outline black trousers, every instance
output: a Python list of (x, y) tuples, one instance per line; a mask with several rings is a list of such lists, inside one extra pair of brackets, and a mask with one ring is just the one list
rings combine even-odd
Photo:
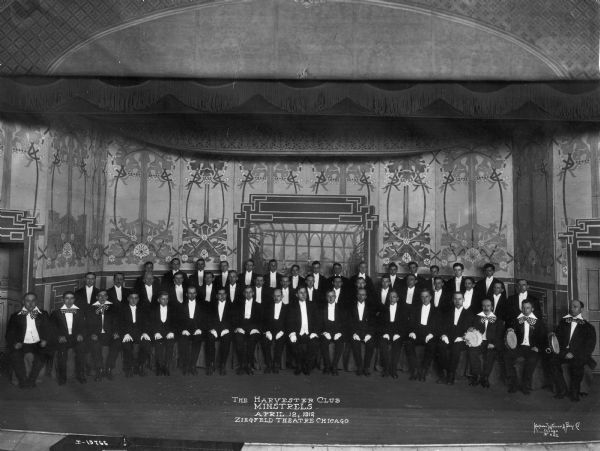
[(568, 390), (570, 394), (579, 395), (581, 384), (584, 374), (585, 361), (578, 358), (566, 359), (558, 355), (552, 355), (551, 362), (551, 371), (553, 382), (556, 387), (557, 393), (567, 393), (567, 385), (563, 375), (562, 366), (563, 364), (567, 364), (570, 377), (570, 383)]
[(482, 377), (488, 377), (490, 375), (497, 357), (497, 348), (488, 349), (488, 341), (484, 340), (480, 346), (476, 347), (467, 347), (471, 372), (473, 376)]
[(154, 340), (155, 356), (156, 365), (160, 368), (164, 368), (168, 369), (170, 367), (173, 357), (173, 352), (175, 341), (175, 339), (168, 339), (164, 337), (158, 340)]
[[(425, 337), (417, 335), (417, 339), (415, 340), (408, 338), (405, 343), (405, 347), (410, 373), (414, 372), (417, 368), (423, 371), (428, 371), (434, 358), (436, 347), (436, 338), (431, 338), (426, 344)], [(416, 353), (416, 346), (424, 346), (424, 353), (422, 361), (419, 366), (418, 363)]]
[[(375, 347), (373, 336), (365, 344), (364, 339), (364, 334), (361, 336), (359, 333), (360, 340), (356, 340), (351, 337), (351, 347), (355, 363), (358, 370), (362, 370), (369, 367), (371, 362)], [(365, 349), (364, 356), (363, 358), (362, 353), (361, 346), (363, 342), (365, 345)]]
[(86, 347), (85, 341), (78, 342), (75, 336), (71, 335), (66, 337), (67, 341), (64, 343), (58, 343), (57, 348), (57, 369), (59, 381), (65, 382), (67, 378), (67, 364), (68, 350), (73, 348), (75, 353), (75, 365), (77, 377), (84, 377), (85, 373), (85, 368), (84, 366)]
[(515, 365), (516, 361), (519, 357), (523, 357), (525, 360), (522, 378), (522, 383), (526, 388), (531, 389), (532, 377), (536, 366), (540, 357), (538, 352), (532, 351), (529, 346), (520, 345), (513, 350), (508, 349), (505, 353), (505, 360), (508, 382), (509, 386), (517, 386), (517, 375)]
[(250, 331), (242, 333), (238, 332), (234, 332), (234, 338), (237, 358), (239, 367), (246, 368), (254, 364), (254, 351), (261, 337), (260, 333), (250, 334)]
[(125, 372), (146, 364), (150, 355), (150, 350), (151, 342), (147, 340), (135, 339), (131, 342), (122, 343), (123, 359), (123, 368)]
[(454, 342), (447, 344), (440, 340), (438, 343), (439, 363), (440, 367), (450, 373), (455, 373), (461, 356), (462, 352), (466, 350), (466, 345), (464, 341)]
[[(210, 356), (208, 343), (210, 338), (214, 338), (211, 334), (206, 331), (199, 335), (191, 335), (187, 336), (181, 335), (178, 339), (178, 343), (179, 359), (180, 365), (184, 370), (189, 371), (195, 368), (203, 343), (205, 343), (205, 364), (207, 365), (214, 360), (214, 356)], [(214, 350), (214, 345), (212, 349)]]
[[(91, 352), (93, 362), (97, 371), (103, 369), (112, 369), (115, 367), (115, 363), (121, 347), (121, 339), (119, 338), (115, 339), (107, 333), (98, 334), (98, 340), (89, 339), (88, 348)], [(102, 347), (108, 347), (108, 354), (105, 361), (103, 360)]]
[[(39, 342), (34, 344), (23, 344), (20, 349), (14, 349), (14, 346), (10, 351), (10, 360), (20, 385), (28, 380), (34, 382), (35, 382), (48, 357), (51, 356), (52, 352), (48, 347), (41, 347)], [(32, 353), (34, 357), (32, 367), (29, 375), (27, 377), (24, 356), (28, 353)]]
[(312, 370), (316, 364), (316, 357), (319, 344), (318, 338), (310, 338), (310, 336), (305, 334), (301, 336), (297, 334), (297, 340), (295, 343), (291, 343), (291, 348), (296, 360), (296, 367), (302, 369), (307, 369)]
[[(220, 368), (224, 368), (226, 364), (229, 355), (231, 344), (231, 333), (226, 334), (226, 335), (216, 338), (210, 333), (207, 337), (207, 342), (205, 350), (207, 354), (207, 358), (209, 359), (210, 365), (215, 366), (215, 359), (219, 369)], [(216, 343), (220, 343), (218, 355), (215, 356), (216, 352)]]
[(277, 332), (272, 333), (272, 340), (270, 340), (263, 334), (261, 340), (261, 346), (265, 361), (266, 366), (270, 368), (273, 367), (281, 368), (281, 362), (283, 351), (285, 345), (286, 337), (284, 333), (278, 340), (276, 337)]
[[(340, 336), (336, 341), (334, 338), (335, 334), (330, 332), (331, 340), (326, 338), (325, 336), (320, 336), (320, 343), (321, 353), (323, 357), (325, 368), (330, 369), (337, 369), (340, 358), (342, 355), (344, 347), (344, 337)], [(330, 351), (329, 349), (332, 342), (334, 345), (334, 349), (333, 360), (330, 356)]]
[(402, 347), (404, 342), (401, 336), (395, 341), (391, 335), (389, 339), (382, 336), (379, 340), (379, 348), (383, 369), (389, 374), (396, 374), (398, 363)]

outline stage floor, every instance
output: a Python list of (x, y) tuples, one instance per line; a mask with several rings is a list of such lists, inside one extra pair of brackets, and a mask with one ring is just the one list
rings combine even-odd
[[(527, 396), (520, 393), (508, 394), (504, 385), (488, 389), (470, 387), (465, 379), (458, 380), (454, 386), (438, 385), (432, 379), (425, 382), (409, 381), (405, 372), (398, 379), (382, 378), (376, 373), (368, 377), (341, 372), (336, 378), (315, 372), (309, 376), (295, 376), (290, 370), (274, 375), (237, 376), (231, 372), (225, 376), (207, 375), (160, 377), (153, 375), (128, 379), (118, 375), (113, 381), (92, 382), (82, 385), (72, 379), (64, 386), (58, 386), (55, 380), (44, 378), (36, 389), (21, 390), (5, 381), (0, 386), (0, 428), (54, 432), (236, 442), (350, 444), (406, 444), (507, 443), (600, 440), (600, 397), (597, 389), (600, 379), (595, 377), (593, 391), (579, 403), (553, 399), (550, 391), (538, 389)], [(312, 398), (312, 403), (286, 399), (279, 406), (255, 405), (256, 397)]]

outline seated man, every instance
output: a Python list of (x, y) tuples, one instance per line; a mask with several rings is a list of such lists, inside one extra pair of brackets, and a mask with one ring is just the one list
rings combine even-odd
[[(344, 343), (343, 330), (345, 322), (345, 318), (344, 311), (340, 303), (335, 302), (336, 298), (334, 290), (329, 290), (326, 294), (327, 305), (318, 311), (319, 319), (320, 342), (321, 350), (324, 362), (323, 374), (327, 374), (338, 375), (338, 364), (344, 348)], [(334, 349), (333, 360), (330, 356), (329, 346), (334, 343)]]
[(203, 343), (205, 343), (205, 363), (207, 375), (211, 375), (214, 370), (214, 356), (210, 354), (214, 349), (214, 343), (211, 349), (210, 341), (209, 326), (209, 315), (213, 306), (210, 302), (202, 301), (197, 301), (197, 288), (193, 285), (189, 285), (186, 291), (186, 301), (179, 307), (177, 323), (177, 327), (179, 336), (178, 340), (179, 364), (183, 374), (197, 374), (196, 365)]
[[(21, 310), (12, 314), (7, 325), (6, 339), (11, 363), (19, 382), (19, 388), (31, 388), (35, 387), (37, 377), (49, 355), (51, 355), (48, 344), (52, 336), (52, 328), (48, 314), (37, 307), (37, 295), (29, 291), (23, 297)], [(32, 367), (28, 377), (23, 357), (28, 353), (32, 353), (34, 358)]]
[[(367, 296), (367, 290), (363, 288), (358, 290), (356, 297), (356, 301), (350, 310), (349, 314), (350, 334), (352, 338), (351, 343), (351, 347), (353, 354), (356, 367), (356, 375), (361, 375), (370, 376), (369, 366), (374, 352), (375, 314), (367, 308), (366, 302)], [(364, 359), (362, 356), (361, 346), (364, 342), (365, 348)]]
[(165, 291), (160, 291), (158, 298), (158, 305), (152, 307), (148, 316), (148, 326), (149, 334), (152, 338), (154, 342), (156, 366), (156, 375), (170, 376), (170, 366), (173, 356), (173, 351), (175, 340), (175, 334), (177, 322), (177, 306), (169, 302), (169, 293)]
[(458, 291), (453, 294), (454, 307), (452, 311), (441, 318), (439, 332), (440, 339), (438, 343), (439, 362), (439, 366), (445, 373), (436, 383), (446, 383), (450, 385), (454, 384), (456, 371), (459, 361), (461, 353), (467, 349), (463, 337), (473, 322), (473, 316), (471, 312), (463, 307), (463, 293)]
[(403, 344), (407, 338), (408, 334), (409, 308), (404, 304), (398, 302), (399, 298), (398, 294), (395, 290), (391, 290), (389, 294), (389, 305), (380, 313), (378, 326), (380, 341), (380, 353), (382, 357), (383, 370), (382, 377), (390, 376), (393, 378), (398, 378), (397, 369), (398, 362)]
[(505, 355), (505, 360), (509, 389), (509, 393), (515, 393), (517, 390), (517, 375), (515, 367), (516, 360), (520, 357), (524, 357), (525, 361), (522, 378), (522, 392), (527, 395), (531, 393), (531, 382), (534, 371), (540, 357), (540, 350), (545, 350), (547, 341), (546, 328), (541, 318), (537, 318), (533, 313), (533, 307), (531, 299), (525, 299), (522, 303), (522, 313), (512, 321), (507, 330), (512, 330), (516, 333), (518, 345), (515, 349), (507, 349)]
[(138, 304), (140, 299), (137, 293), (133, 292), (128, 295), (128, 305), (122, 308), (120, 314), (120, 335), (122, 338), (123, 362), (123, 367), (126, 377), (130, 377), (134, 374), (145, 375), (144, 368), (150, 355), (150, 349), (151, 339), (149, 333), (147, 314), (147, 309), (151, 306), (141, 307)]
[(297, 291), (297, 302), (290, 304), (287, 321), (287, 330), (292, 349), (296, 359), (296, 367), (294, 374), (299, 375), (301, 372), (308, 376), (316, 364), (316, 354), (318, 347), (318, 331), (316, 311), (316, 304), (307, 302), (307, 292), (305, 287), (301, 286)]
[(85, 351), (86, 321), (85, 314), (83, 310), (74, 305), (75, 301), (75, 294), (71, 291), (67, 291), (63, 293), (63, 305), (52, 313), (51, 318), (55, 329), (58, 342), (57, 347), (58, 381), (59, 385), (65, 385), (67, 378), (66, 370), (68, 351), (71, 347), (75, 350), (76, 379), (81, 383), (86, 383), (84, 363)]
[[(432, 295), (431, 290), (426, 289), (421, 292), (420, 297), (421, 303), (413, 312), (409, 317), (408, 336), (405, 345), (411, 380), (425, 381), (426, 375), (433, 360), (438, 337), (439, 319), (439, 310), (432, 304)], [(424, 346), (424, 353), (422, 363), (418, 365), (415, 346)]]
[(281, 368), (281, 360), (285, 342), (285, 328), (288, 309), (288, 305), (283, 304), (282, 299), (281, 289), (277, 288), (273, 291), (273, 302), (267, 302), (263, 312), (262, 334), (261, 345), (266, 365), (264, 373), (278, 373)]
[(261, 335), (260, 330), (262, 319), (262, 312), (261, 305), (255, 302), (254, 297), (254, 291), (251, 285), (247, 285), (244, 289), (244, 301), (239, 304), (234, 314), (234, 336), (238, 365), (236, 372), (238, 375), (245, 374), (253, 374), (254, 352)]
[(230, 348), (231, 342), (232, 321), (233, 321), (235, 305), (227, 300), (227, 288), (219, 288), (217, 294), (217, 303), (213, 307), (209, 320), (210, 333), (213, 338), (208, 337), (210, 341), (208, 342), (209, 352), (213, 359), (211, 363), (214, 368), (215, 350), (216, 341), (220, 343), (219, 354), (216, 359), (220, 375), (226, 375), (226, 363)]
[[(99, 290), (94, 303), (89, 306), (86, 316), (87, 336), (88, 343), (96, 371), (95, 381), (100, 381), (104, 375), (110, 380), (112, 380), (112, 374), (118, 354), (120, 351), (120, 341), (119, 328), (118, 307), (108, 300), (108, 294), (106, 290)], [(103, 346), (108, 347), (108, 352), (106, 362), (103, 357), (102, 350)]]
[(579, 401), (580, 384), (583, 378), (585, 364), (596, 366), (591, 356), (596, 344), (596, 333), (594, 327), (582, 317), (583, 302), (574, 299), (570, 305), (570, 313), (562, 318), (556, 327), (555, 332), (560, 348), (559, 355), (552, 354), (552, 375), (556, 390), (555, 398), (562, 399), (567, 393), (567, 387), (562, 370), (562, 364), (567, 364), (570, 376), (570, 383), (568, 391), (569, 397), (574, 402)]
[(475, 316), (471, 327), (479, 331), (483, 336), (483, 340), (480, 346), (468, 348), (468, 352), (471, 371), (470, 386), (476, 386), (479, 384), (486, 388), (490, 388), (489, 377), (498, 354), (498, 350), (503, 346), (504, 331), (505, 329), (503, 320), (496, 317), (492, 310), (492, 301), (484, 298), (481, 302), (482, 311)]

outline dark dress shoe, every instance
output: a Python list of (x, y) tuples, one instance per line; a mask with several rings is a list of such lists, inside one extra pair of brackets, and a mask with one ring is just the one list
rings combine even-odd
[(337, 376), (339, 375), (339, 372), (337, 368), (333, 368), (331, 372), (332, 375)]
[(371, 374), (369, 369), (367, 368), (365, 368), (363, 372), (364, 375), (366, 376), (370, 376), (370, 374)]
[(236, 374), (238, 375), (242, 375), (246, 373), (245, 372), (244, 368), (240, 367), (239, 366), (236, 370)]
[(109, 380), (113, 380), (112, 370), (111, 368), (107, 368), (105, 371), (106, 378)]
[(246, 373), (249, 375), (253, 375), (254, 373), (253, 368), (249, 366), (245, 368)]
[(569, 397), (572, 402), (579, 402), (580, 400), (580, 398), (579, 393), (571, 393)]
[(302, 371), (298, 366), (294, 371), (294, 375), (299, 375), (303, 372)]
[(517, 391), (517, 387), (513, 385), (510, 385), (508, 389), (508, 393), (516, 393)]
[(224, 366), (222, 367), (220, 367), (219, 370), (219, 374), (222, 375), (226, 375), (226, 370)]
[(565, 397), (567, 393), (565, 392), (560, 392), (554, 395), (555, 400), (556, 399), (561, 399), (565, 398)]

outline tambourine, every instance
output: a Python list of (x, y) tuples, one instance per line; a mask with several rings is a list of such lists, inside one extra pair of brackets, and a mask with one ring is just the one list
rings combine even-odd
[(518, 341), (516, 333), (511, 329), (510, 329), (506, 331), (505, 338), (505, 344), (507, 348), (512, 350), (516, 349), (517, 345), (518, 345)]
[(547, 353), (550, 353), (559, 354), (560, 350), (560, 347), (558, 339), (555, 333), (551, 332), (548, 336), (548, 347), (546, 350)]
[(470, 329), (464, 334), (464, 338), (463, 336), (465, 342), (468, 347), (476, 347), (480, 346), (483, 340), (483, 336), (481, 332), (475, 329)]

